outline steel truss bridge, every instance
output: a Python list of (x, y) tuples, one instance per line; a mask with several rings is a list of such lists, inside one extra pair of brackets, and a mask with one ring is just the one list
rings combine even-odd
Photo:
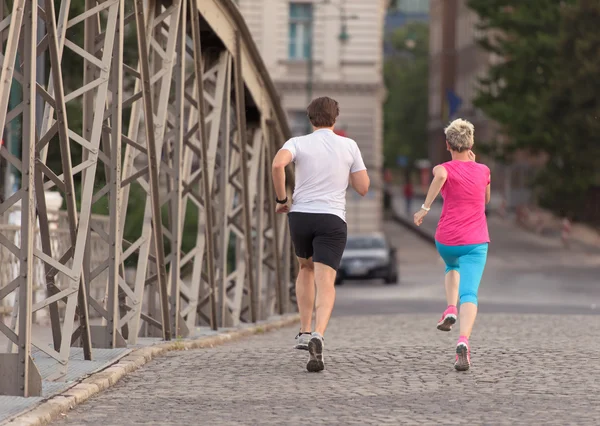
[[(274, 194), (270, 180), (270, 158), (290, 133), (273, 85), (236, 4), (228, 0), (0, 0), (0, 32), (2, 39), (0, 90), (0, 129), (7, 128), (14, 119), (22, 123), (21, 159), (2, 146), (0, 153), (20, 174), (20, 188), (0, 204), (0, 213), (20, 212), (20, 224), (13, 239), (0, 232), (0, 246), (9, 251), (19, 269), (11, 281), (0, 283), (0, 300), (14, 296), (13, 316), (0, 323), (0, 330), (9, 342), (7, 352), (0, 355), (0, 395), (40, 396), (41, 379), (31, 351), (41, 351), (59, 363), (53, 377), (65, 375), (72, 347), (81, 347), (86, 360), (92, 360), (92, 348), (118, 348), (136, 344), (140, 336), (156, 336), (167, 340), (186, 335), (197, 326), (230, 327), (290, 311), (292, 259), (285, 218), (274, 214)], [(68, 233), (66, 249), (56, 249), (44, 191), (59, 191), (67, 208), (62, 231)], [(53, 345), (43, 344), (32, 331), (32, 316), (39, 311), (48, 312)], [(83, 65), (81, 85), (65, 80), (66, 58), (77, 55)], [(192, 209), (198, 211), (192, 249), (183, 250), (184, 222)], [(45, 81), (36, 80), (37, 64), (43, 54), (50, 68)], [(104, 246), (106, 257), (92, 266), (92, 240)], [(143, 218), (129, 224), (127, 211), (140, 204), (145, 207)], [(141, 238), (129, 242), (124, 236), (125, 226), (140, 228)], [(99, 202), (109, 206), (104, 222), (92, 213)], [(106, 289), (101, 298), (91, 296), (90, 288), (99, 285)], [(60, 152), (60, 167), (47, 161), (51, 152)], [(35, 285), (44, 288), (43, 300), (32, 300)], [(135, 264), (134, 277), (126, 280), (125, 264)], [(42, 283), (34, 273), (34, 263), (43, 264)], [(14, 106), (9, 97), (18, 88), (21, 102)], [(41, 124), (35, 113), (41, 101), (44, 110)], [(141, 189), (142, 197), (131, 197), (134, 185)], [(89, 324), (93, 312), (103, 320), (96, 324)], [(83, 41), (75, 37), (77, 26), (84, 34)], [(38, 39), (38, 25), (45, 33)]]

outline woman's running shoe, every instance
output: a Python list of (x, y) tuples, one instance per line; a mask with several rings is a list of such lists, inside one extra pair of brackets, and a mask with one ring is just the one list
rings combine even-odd
[(448, 306), (442, 315), (441, 319), (439, 320), (437, 325), (437, 329), (441, 331), (451, 331), (452, 327), (457, 321), (458, 313), (456, 306)]
[(461, 371), (468, 371), (471, 365), (470, 356), (470, 349), (467, 337), (461, 336), (458, 341), (456, 348), (456, 358), (454, 366), (456, 370)]

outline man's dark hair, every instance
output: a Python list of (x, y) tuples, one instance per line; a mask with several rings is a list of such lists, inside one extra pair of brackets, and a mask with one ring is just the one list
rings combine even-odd
[(320, 97), (313, 100), (307, 108), (307, 114), (311, 124), (315, 127), (331, 127), (335, 124), (336, 120), (339, 115), (339, 106), (338, 102), (328, 97)]

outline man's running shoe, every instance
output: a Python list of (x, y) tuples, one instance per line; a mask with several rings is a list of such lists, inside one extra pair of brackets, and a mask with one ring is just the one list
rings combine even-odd
[(437, 325), (437, 329), (443, 331), (451, 331), (452, 327), (457, 321), (458, 313), (456, 306), (448, 306), (442, 315), (442, 316)]
[(312, 337), (308, 344), (309, 355), (309, 359), (306, 367), (309, 372), (318, 372), (324, 370), (324, 359), (323, 355), (324, 341), (324, 337), (317, 333), (312, 333)]
[(456, 358), (454, 366), (456, 370), (461, 371), (468, 371), (471, 365), (470, 356), (470, 348), (466, 337), (461, 337), (457, 343), (456, 352)]
[(296, 343), (294, 347), (295, 349), (304, 350), (308, 350), (308, 344), (311, 338), (311, 333), (309, 332), (299, 332), (295, 339), (296, 339)]

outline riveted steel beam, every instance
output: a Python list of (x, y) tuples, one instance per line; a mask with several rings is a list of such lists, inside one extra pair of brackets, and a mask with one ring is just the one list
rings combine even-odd
[[(270, 176), (270, 159), (290, 133), (272, 83), (236, 6), (229, 0), (86, 0), (84, 9), (76, 13), (71, 0), (62, 0), (56, 14), (53, 0), (0, 0), (0, 37), (2, 45), (0, 80), (0, 127), (13, 128), (14, 120), (21, 120), (23, 131), (20, 155), (0, 146), (0, 154), (20, 175), (20, 188), (0, 204), (0, 212), (20, 220), (11, 225), (0, 224), (0, 247), (15, 274), (0, 284), (0, 304), (11, 300), (11, 325), (0, 320), (0, 332), (9, 339), (8, 353), (0, 355), (0, 393), (40, 395), (40, 376), (30, 356), (33, 349), (56, 361), (58, 366), (45, 380), (56, 380), (67, 373), (72, 345), (82, 347), (85, 359), (93, 359), (93, 348), (115, 348), (137, 343), (138, 336), (156, 336), (167, 340), (206, 324), (214, 329), (260, 320), (290, 310), (292, 255), (285, 217), (274, 214), (274, 196)], [(53, 345), (30, 332), (34, 316), (48, 319)], [(44, 53), (50, 65), (46, 81), (36, 81), (37, 57)], [(80, 79), (71, 79), (73, 64), (82, 64)], [(46, 33), (39, 43), (37, 37), (38, 16)], [(56, 213), (56, 200), (63, 201), (67, 211)], [(20, 94), (18, 102), (10, 99), (11, 87)], [(36, 107), (42, 106), (44, 114), (36, 118)], [(101, 322), (90, 326), (93, 317)]]

